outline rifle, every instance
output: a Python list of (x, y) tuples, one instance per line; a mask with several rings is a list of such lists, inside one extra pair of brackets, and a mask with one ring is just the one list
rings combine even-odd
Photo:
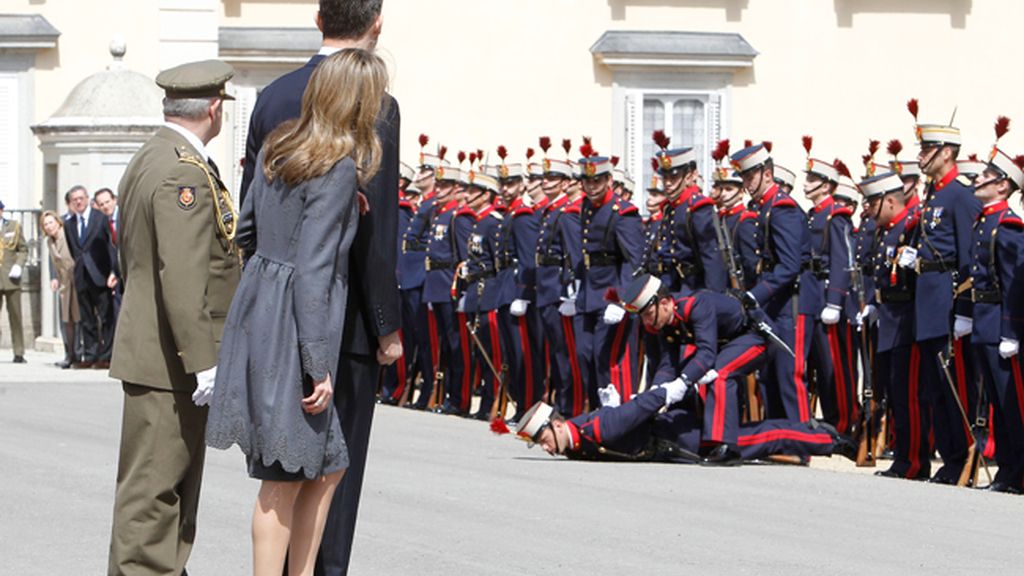
[[(857, 467), (874, 467), (876, 463), (874, 428), (874, 414), (877, 408), (874, 398), (874, 394), (872, 378), (872, 365), (870, 361), (870, 341), (862, 319), (862, 325), (857, 327), (861, 346), (861, 352), (860, 356), (862, 371), (861, 414), (857, 435), (857, 443), (858, 447), (856, 462)], [(866, 307), (866, 296), (860, 266), (855, 262), (849, 234), (845, 234), (844, 239), (846, 244), (848, 259), (848, 270), (857, 300), (858, 311), (862, 314)]]
[(466, 321), (466, 326), (473, 341), (493, 376), (499, 384), (499, 388), (490, 408), (490, 419), (493, 429), (498, 421), (504, 422), (504, 417), (510, 400), (507, 386), (509, 369), (507, 364), (503, 362), (500, 372), (495, 366), (490, 356), (477, 335), (477, 331), (480, 323), (475, 319), (473, 322)]
[(954, 353), (951, 340), (946, 351), (939, 351), (937, 355), (944, 374), (953, 396), (960, 412), (965, 429), (970, 430), (967, 459), (956, 484), (960, 487), (977, 487), (977, 483), (979, 471), (983, 467), (990, 483), (991, 483), (991, 476), (986, 459), (984, 458), (983, 451), (978, 446), (978, 440), (975, 434), (977, 428), (984, 429), (986, 422), (984, 418), (979, 417), (973, 426), (969, 421), (966, 411), (961, 401), (949, 366), (954, 357)]
[[(738, 291), (744, 290), (744, 273), (742, 268), (737, 262), (731, 240), (731, 233), (727, 230), (723, 229), (723, 225), (716, 211), (713, 215), (713, 225), (720, 250), (724, 257), (731, 287)], [(752, 373), (745, 376), (747, 406), (743, 416), (745, 422), (753, 422), (762, 420), (761, 406), (758, 397), (758, 389), (756, 375)]]

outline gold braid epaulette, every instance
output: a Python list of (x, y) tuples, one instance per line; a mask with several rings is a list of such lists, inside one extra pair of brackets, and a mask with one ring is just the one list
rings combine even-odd
[(16, 220), (11, 220), (14, 225), (14, 232), (10, 243), (4, 241), (2, 230), (0, 230), (0, 261), (3, 260), (5, 253), (8, 249), (12, 250), (16, 248), (21, 231), (21, 224)]
[(219, 180), (212, 173), (207, 163), (192, 154), (182, 154), (178, 157), (180, 162), (194, 165), (203, 171), (208, 180), (214, 204), (217, 227), (222, 237), (230, 242), (234, 240), (238, 215), (228, 191), (221, 185)]

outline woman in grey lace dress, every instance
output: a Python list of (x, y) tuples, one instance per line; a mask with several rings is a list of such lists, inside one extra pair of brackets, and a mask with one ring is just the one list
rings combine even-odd
[(348, 464), (347, 449), (332, 399), (334, 383), (345, 378), (336, 373), (344, 322), (348, 282), (348, 253), (359, 222), (358, 187), (369, 180), (379, 168), (381, 149), (373, 128), (388, 78), (382, 60), (367, 51), (349, 49), (325, 59), (313, 74), (303, 98), (300, 119), (282, 125), (269, 136), (257, 160), (263, 174), (254, 180), (243, 205), (236, 240), (251, 256), (226, 321), (207, 429), (207, 444), (223, 450), (237, 443), (246, 455), (250, 476), (263, 480), (253, 515), (254, 573), (280, 576), (287, 552), (290, 574), (311, 574), (331, 497)]

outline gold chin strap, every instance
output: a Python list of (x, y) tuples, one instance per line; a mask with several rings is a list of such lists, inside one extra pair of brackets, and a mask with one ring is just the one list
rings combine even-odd
[(207, 163), (192, 155), (183, 155), (179, 157), (179, 161), (194, 165), (202, 170), (207, 177), (213, 198), (216, 222), (220, 236), (230, 242), (234, 240), (238, 215), (229, 192), (211, 172)]

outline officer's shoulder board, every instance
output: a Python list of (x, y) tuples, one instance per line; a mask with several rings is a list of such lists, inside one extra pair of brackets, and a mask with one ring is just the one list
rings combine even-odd
[(797, 208), (798, 206), (794, 200), (787, 196), (785, 197), (777, 197), (772, 204), (772, 208), (782, 207), (786, 207)]
[(499, 221), (501, 221), (504, 219), (504, 215), (498, 210), (492, 210), (489, 215)]
[(830, 218), (833, 218), (839, 216), (853, 217), (853, 210), (850, 208), (845, 206), (836, 208), (830, 213)]
[(956, 179), (957, 182), (966, 187), (973, 187), (974, 183), (966, 176), (962, 174), (959, 174)]
[(636, 214), (639, 212), (638, 208), (630, 202), (626, 202), (620, 198), (616, 198), (612, 207), (613, 211), (617, 211), (621, 215), (626, 216), (624, 215)]
[(715, 205), (714, 201), (710, 198), (706, 197), (700, 197), (696, 202), (692, 203), (689, 207), (689, 211), (692, 213), (699, 209), (709, 206), (713, 208)]
[(1012, 213), (1007, 213), (1000, 219), (999, 224), (1001, 226), (1008, 226), (1012, 228), (1020, 230), (1024, 228), (1024, 222), (1019, 217)]

